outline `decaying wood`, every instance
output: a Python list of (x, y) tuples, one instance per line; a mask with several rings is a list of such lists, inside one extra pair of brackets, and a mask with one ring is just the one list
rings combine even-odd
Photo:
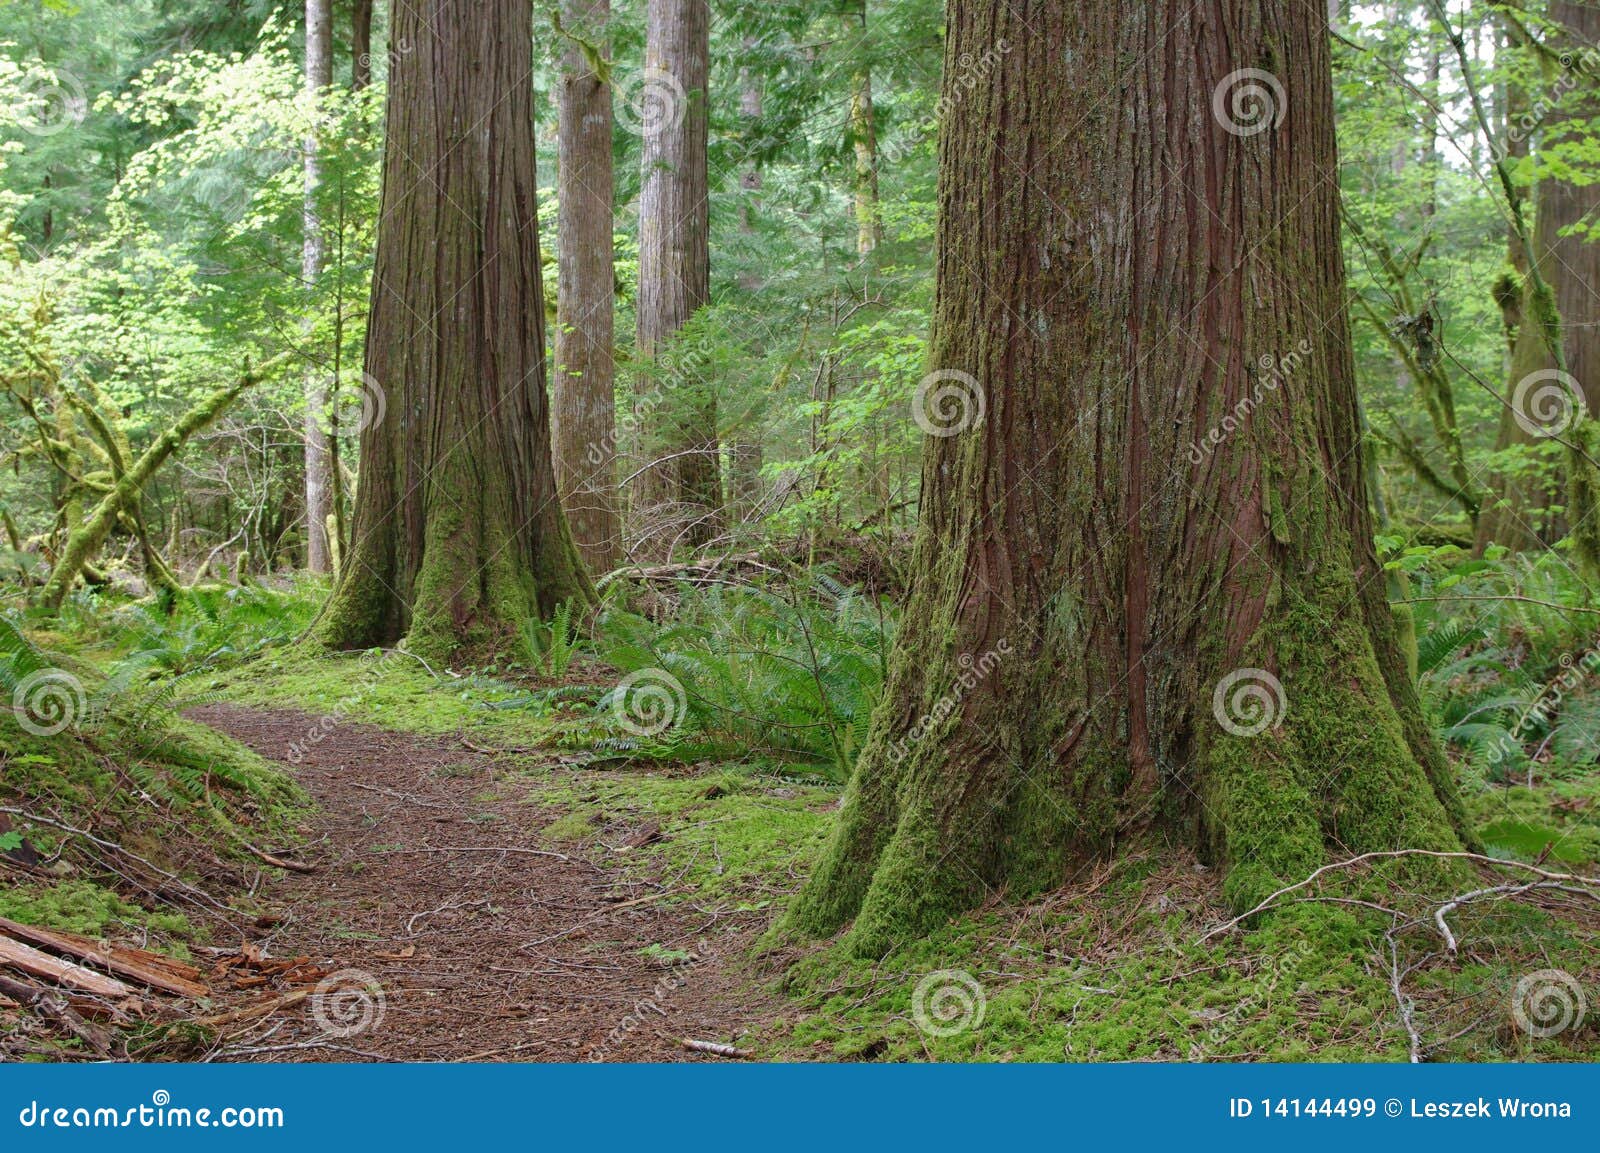
[(190, 999), (196, 999), (209, 995), (209, 988), (195, 979), (202, 974), (199, 969), (148, 951), (98, 941), (75, 933), (39, 928), (0, 918), (0, 932), (13, 939), (35, 947), (69, 955), (152, 988)]
[(57, 958), (6, 936), (0, 934), (0, 963), (33, 976), (47, 979), (68, 988), (108, 997), (123, 998), (135, 996), (137, 992), (133, 988), (114, 978), (97, 973), (80, 965)]
[(100, 1057), (111, 1056), (111, 1038), (105, 1031), (89, 1023), (56, 991), (19, 981), (0, 975), (0, 993), (49, 1020), (53, 1021), (78, 1038)]

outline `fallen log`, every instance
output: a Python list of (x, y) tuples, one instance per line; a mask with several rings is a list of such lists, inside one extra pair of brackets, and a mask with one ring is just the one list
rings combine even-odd
[(35, 947), (66, 954), (158, 990), (189, 999), (199, 999), (210, 994), (209, 988), (195, 979), (202, 975), (198, 968), (143, 950), (97, 941), (79, 934), (27, 925), (0, 917), (0, 933)]
[(70, 1005), (65, 998), (53, 990), (14, 980), (0, 973), (0, 993), (41, 1016), (56, 1023), (78, 1038), (99, 1057), (111, 1056), (111, 1041), (108, 1033), (84, 1020)]
[(70, 989), (108, 997), (127, 998), (136, 996), (136, 990), (120, 981), (74, 963), (57, 958), (7, 936), (0, 935), (0, 963), (32, 976), (46, 979)]

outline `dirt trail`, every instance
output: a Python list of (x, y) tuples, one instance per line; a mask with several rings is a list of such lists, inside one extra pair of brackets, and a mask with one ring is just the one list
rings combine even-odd
[(661, 905), (662, 879), (625, 878), (592, 862), (578, 849), (545, 841), (536, 832), (556, 815), (539, 804), (537, 779), (503, 771), (506, 762), (453, 738), (431, 739), (346, 723), (311, 746), (304, 740), (316, 718), (295, 712), (211, 704), (188, 715), (237, 739), (268, 759), (286, 763), (296, 741), (306, 750), (292, 770), (319, 807), (302, 859), (318, 869), (268, 882), (261, 896), (284, 918), (256, 940), (272, 956), (307, 955), (325, 969), (370, 972), (382, 990), (380, 1022), (377, 1001), (324, 1000), (324, 1013), (339, 1031), (366, 1020), (368, 1026), (345, 1037), (329, 1033), (310, 1011), (276, 1016), (229, 1042), (226, 1054), (252, 1060), (351, 1060), (360, 1055), (395, 1060), (698, 1060), (677, 1043), (682, 1038), (729, 1043), (764, 1016), (762, 997), (736, 963), (759, 927), (679, 905)]

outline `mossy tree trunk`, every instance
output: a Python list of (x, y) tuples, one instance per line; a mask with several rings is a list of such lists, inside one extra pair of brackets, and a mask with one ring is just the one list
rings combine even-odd
[[(558, 489), (580, 551), (592, 572), (607, 573), (619, 560), (620, 537), (615, 460), (613, 188), (611, 83), (598, 69), (606, 54), (609, 0), (566, 0), (562, 22), (570, 38), (565, 48), (560, 86), (558, 136), (558, 280), (553, 428)], [(585, 49), (596, 54), (595, 62), (586, 58)]]
[[(1461, 822), (1448, 767), (1430, 737), (1398, 646), (1370, 528), (1346, 319), (1326, 7), (1292, 0), (1157, 0), (1153, 4), (951, 1), (945, 68), (1009, 42), (988, 82), (966, 92), (942, 128), (937, 276), (930, 367), (977, 385), (926, 415), (944, 432), (925, 443), (915, 583), (892, 659), (889, 681), (828, 849), (790, 914), (794, 928), (827, 934), (853, 920), (852, 946), (876, 954), (999, 892), (1015, 896), (1061, 884), (1082, 863), (1154, 823), (1226, 867), (1229, 899), (1242, 906), (1339, 852), (1398, 847), (1455, 848)], [(1226, 78), (1246, 67), (1274, 75), (1238, 106)]]
[(349, 554), (320, 629), (324, 642), (336, 647), (366, 647), (407, 638), (417, 652), (446, 652), (462, 644), (493, 644), (534, 613), (547, 619), (560, 602), (590, 590), (556, 496), (546, 394), (532, 106), (531, 8), (513, 0), (464, 5), (447, 0), (398, 1), (391, 6), (391, 41), (411, 46), (390, 64), (380, 225), (367, 330), (361, 464)]
[[(1557, 68), (1546, 91), (1555, 96), (1539, 127), (1534, 153), (1541, 169), (1530, 198), (1533, 206), (1532, 254), (1539, 277), (1523, 276), (1518, 328), (1510, 360), (1506, 408), (1502, 410), (1496, 449), (1542, 443), (1545, 428), (1554, 428), (1570, 441), (1586, 440), (1583, 430), (1569, 428), (1558, 394), (1548, 391), (1555, 372), (1567, 373), (1582, 395), (1570, 398), (1590, 417), (1600, 417), (1600, 308), (1595, 287), (1600, 284), (1600, 246), (1580, 229), (1592, 225), (1600, 209), (1600, 184), (1579, 184), (1567, 179), (1588, 129), (1600, 116), (1600, 98), (1589, 57), (1600, 45), (1600, 8), (1567, 0), (1553, 0), (1549, 14), (1553, 26), (1547, 46), (1557, 54)], [(1492, 542), (1520, 550), (1542, 547), (1559, 539), (1561, 526), (1552, 522), (1551, 506), (1561, 500), (1544, 473), (1525, 471), (1493, 477), (1495, 497), (1479, 524), (1479, 547)], [(1566, 507), (1568, 523), (1594, 513), (1593, 466), (1568, 452)], [(1508, 127), (1525, 153), (1530, 132), (1527, 118)], [(1597, 531), (1591, 516), (1574, 527), (1594, 539)], [(1559, 341), (1565, 364), (1558, 364), (1552, 343)], [(1513, 237), (1513, 248), (1522, 248), (1521, 239)], [(1528, 254), (1523, 254), (1523, 268), (1530, 268)]]
[[(707, 0), (648, 0), (641, 187), (639, 202), (640, 263), (636, 336), (637, 354), (644, 362), (656, 358), (709, 296), (708, 102), (710, 8)], [(704, 358), (691, 355), (671, 358), (687, 368), (641, 375), (637, 407), (648, 465), (633, 480), (632, 512), (641, 530), (643, 551), (659, 553), (679, 542), (701, 545), (716, 537), (722, 508), (716, 401), (712, 384), (698, 367)]]

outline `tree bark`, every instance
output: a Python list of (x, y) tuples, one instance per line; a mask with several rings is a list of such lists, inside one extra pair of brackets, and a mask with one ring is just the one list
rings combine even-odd
[[(307, 567), (316, 574), (330, 571), (330, 551), (327, 526), (330, 511), (328, 439), (325, 424), (327, 401), (324, 372), (315, 362), (309, 364), (305, 374), (304, 461)], [(313, 302), (323, 260), (323, 240), (317, 198), (320, 176), (319, 139), (315, 128), (309, 131), (303, 146), (303, 208), (302, 285)], [(332, 81), (332, 32), (329, 0), (306, 0), (304, 71), (307, 100), (320, 101)], [(309, 309), (303, 329), (309, 335), (314, 327), (314, 313)]]
[[(854, 155), (854, 210), (858, 233), (858, 255), (865, 257), (875, 250), (881, 239), (881, 224), (878, 207), (877, 149), (870, 66), (864, 59), (853, 72), (850, 123)], [(847, 26), (852, 25), (860, 40), (854, 47), (863, 53), (867, 52), (867, 0), (857, 0), (854, 10), (846, 16)]]
[(371, 78), (371, 43), (373, 0), (353, 0), (352, 5), (350, 46), (352, 58), (351, 90), (359, 91), (369, 86)]
[[(614, 363), (614, 297), (612, 128), (611, 85), (585, 57), (585, 45), (569, 39), (564, 54), (560, 90), (558, 136), (558, 284), (553, 422), (557, 486), (580, 553), (592, 572), (605, 573), (615, 567), (620, 555), (620, 524), (616, 501)], [(569, 36), (579, 38), (605, 59), (609, 0), (566, 0), (563, 23)]]
[(405, 0), (391, 8), (391, 36), (412, 48), (390, 62), (380, 219), (366, 342), (365, 376), (370, 382), (360, 441), (361, 469), (348, 559), (321, 626), (321, 638), (333, 647), (368, 647), (407, 638), (415, 651), (437, 653), (504, 640), (533, 613), (547, 619), (562, 601), (591, 594), (557, 498), (550, 447), (534, 162), (531, 8), (518, 0)]
[[(637, 305), (637, 354), (645, 363), (658, 359), (685, 323), (709, 299), (709, 212), (707, 158), (710, 11), (707, 0), (649, 0), (645, 62), (647, 83), (677, 87), (676, 99), (669, 95), (664, 112), (645, 117), (639, 206), (640, 278)], [(642, 373), (637, 386), (636, 412), (645, 435), (644, 452), (651, 463), (634, 478), (633, 511), (642, 528), (641, 550), (658, 554), (680, 540), (699, 546), (716, 538), (722, 505), (715, 393), (699, 366), (703, 359), (691, 354), (672, 357), (673, 368)]]
[[(1591, 417), (1600, 417), (1600, 310), (1595, 289), (1600, 283), (1600, 245), (1582, 234), (1562, 235), (1581, 223), (1592, 223), (1600, 212), (1600, 184), (1578, 185), (1543, 171), (1531, 192), (1534, 220), (1532, 245), (1541, 275), (1553, 295), (1567, 372), (1583, 395), (1571, 398)], [(1508, 374), (1507, 407), (1502, 410), (1496, 446), (1500, 450), (1539, 442), (1535, 432), (1562, 423), (1559, 393), (1545, 393), (1546, 408), (1540, 409), (1540, 387), (1523, 384), (1543, 373), (1548, 380), (1557, 367), (1532, 277), (1525, 274)], [(1571, 70), (1556, 80), (1551, 90), (1561, 93), (1540, 127), (1536, 154), (1570, 139), (1569, 126), (1582, 127), (1600, 118), (1600, 102), (1591, 65), (1585, 65), (1583, 51), (1600, 46), (1600, 9), (1567, 0), (1553, 0), (1549, 15), (1556, 28), (1552, 48), (1569, 54)], [(1495, 498), (1479, 521), (1478, 548), (1493, 543), (1520, 550), (1544, 547), (1560, 536), (1560, 526), (1550, 522), (1549, 508), (1556, 496), (1547, 480), (1538, 474), (1499, 475), (1493, 479)], [(1526, 153), (1528, 132), (1524, 129), (1521, 142), (1508, 151)], [(1514, 235), (1511, 248), (1520, 252), (1522, 244)]]
[[(1345, 850), (1455, 847), (1462, 822), (1448, 765), (1433, 743), (1405, 668), (1371, 535), (1344, 297), (1326, 5), (1284, 0), (1160, 0), (1150, 3), (951, 0), (944, 75), (1003, 40), (1013, 46), (941, 127), (937, 282), (929, 362), (950, 394), (920, 410), (939, 433), (926, 439), (913, 587), (880, 703), (832, 838), (788, 922), (801, 931), (827, 934), (853, 920), (851, 947), (874, 956), (999, 893), (1017, 896), (1062, 884), (1077, 866), (1148, 827), (1189, 842), (1227, 870), (1224, 893), (1241, 908)], [(1277, 91), (1258, 77), (1253, 117), (1232, 100), (1242, 68), (1273, 72)]]

